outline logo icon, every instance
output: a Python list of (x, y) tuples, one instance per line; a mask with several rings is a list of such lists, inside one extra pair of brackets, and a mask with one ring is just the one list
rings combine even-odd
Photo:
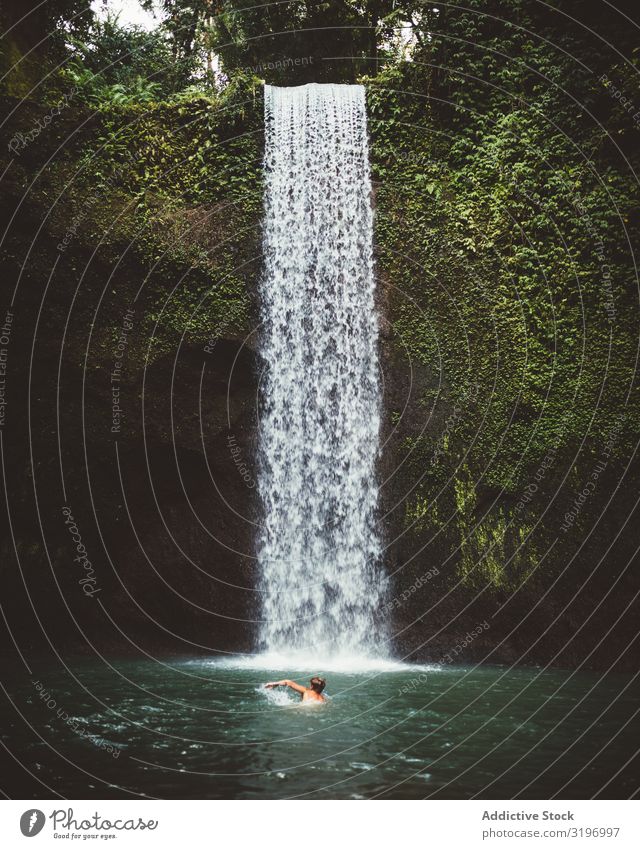
[(38, 834), (42, 829), (45, 823), (46, 816), (40, 809), (29, 809), (22, 814), (20, 821), (20, 828), (23, 835), (27, 837), (32, 837)]

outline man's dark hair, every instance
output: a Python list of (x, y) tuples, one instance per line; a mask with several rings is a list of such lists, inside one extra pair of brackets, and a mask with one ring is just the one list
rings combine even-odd
[(322, 678), (316, 676), (310, 679), (311, 689), (318, 693), (322, 693), (326, 685), (326, 681)]

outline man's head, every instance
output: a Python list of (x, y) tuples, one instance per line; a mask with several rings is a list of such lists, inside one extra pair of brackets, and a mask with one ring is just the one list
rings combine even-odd
[(311, 689), (315, 691), (316, 693), (321, 694), (324, 689), (326, 685), (326, 681), (322, 678), (317, 676), (310, 679), (310, 683)]

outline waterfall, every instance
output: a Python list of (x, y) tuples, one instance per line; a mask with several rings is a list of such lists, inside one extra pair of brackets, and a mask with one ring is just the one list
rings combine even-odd
[(364, 87), (312, 84), (293, 88), (265, 86), (265, 169), (264, 272), (261, 282), (263, 376), (258, 485), (264, 513), (258, 545), (263, 606), (261, 648), (274, 654), (327, 657), (379, 654), (383, 637), (373, 619), (381, 598), (380, 541), (375, 521), (378, 495), (375, 468), (379, 449), (380, 399), (372, 246), (372, 211)]

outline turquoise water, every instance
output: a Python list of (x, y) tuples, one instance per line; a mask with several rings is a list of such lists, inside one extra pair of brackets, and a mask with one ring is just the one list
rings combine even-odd
[[(607, 676), (558, 670), (455, 667), (412, 667), (356, 673), (325, 670), (263, 669), (222, 664), (201, 658), (167, 661), (77, 662), (72, 668), (81, 685), (68, 674), (37, 667), (9, 692), (25, 719), (10, 711), (3, 736), (12, 752), (42, 785), (28, 795), (48, 796), (47, 787), (64, 797), (269, 798), (545, 798), (628, 797), (639, 787), (639, 770), (630, 759), (638, 747), (639, 686), (630, 676)], [(313, 672), (326, 674), (328, 704), (302, 707), (294, 694), (264, 690), (262, 682), (283, 677), (306, 679)]]

